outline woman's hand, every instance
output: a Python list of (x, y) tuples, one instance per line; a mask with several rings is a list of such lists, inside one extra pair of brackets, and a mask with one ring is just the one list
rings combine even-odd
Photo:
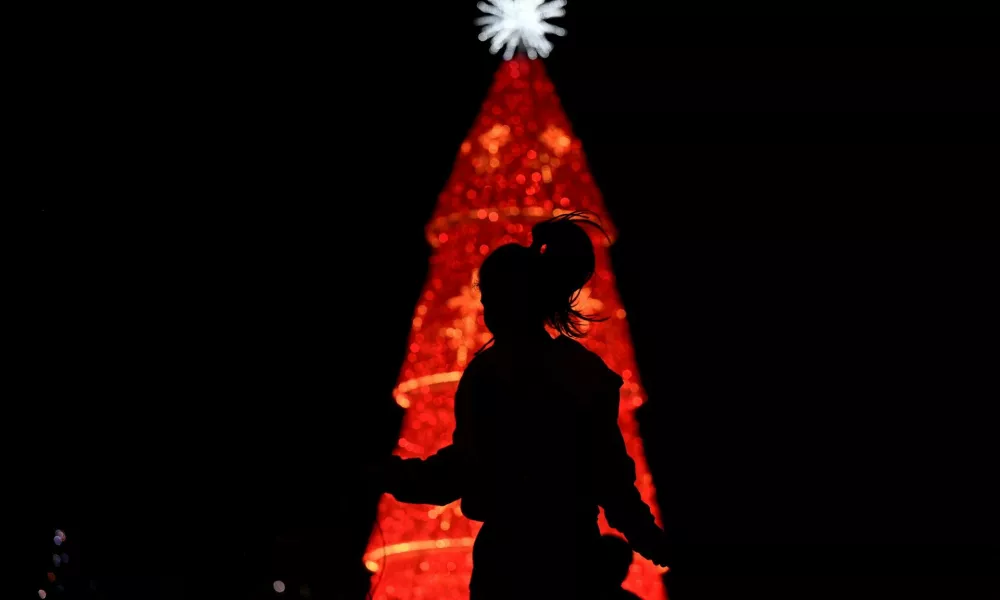
[(396, 456), (392, 455), (377, 461), (367, 462), (363, 465), (363, 476), (367, 485), (383, 494), (387, 489), (391, 480), (393, 469), (402, 459)]
[(647, 556), (658, 568), (659, 573), (661, 574), (669, 570), (669, 564), (672, 563), (674, 558), (673, 547), (664, 542), (663, 544), (658, 546), (652, 550), (651, 555)]
[(664, 573), (669, 563), (673, 562), (673, 556), (674, 547), (667, 542), (666, 535), (662, 530), (656, 527), (640, 538), (628, 541), (639, 554), (651, 561), (659, 567), (664, 568)]

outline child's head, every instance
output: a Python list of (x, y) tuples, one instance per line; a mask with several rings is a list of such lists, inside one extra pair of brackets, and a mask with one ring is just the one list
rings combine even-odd
[(532, 230), (532, 245), (528, 247), (510, 243), (498, 248), (486, 258), (479, 272), (479, 282), (487, 328), (498, 338), (511, 334), (531, 332), (547, 324), (562, 334), (574, 337), (582, 337), (580, 322), (599, 320), (592, 316), (582, 314), (572, 307), (581, 289), (593, 275), (595, 267), (595, 255), (592, 243), (584, 226), (592, 227), (604, 233), (599, 224), (589, 219), (585, 213), (576, 212), (566, 214), (538, 223)]
[(616, 587), (620, 586), (628, 576), (633, 559), (633, 552), (628, 542), (622, 538), (612, 535), (602, 535), (600, 542), (597, 560), (602, 581), (606, 585)]

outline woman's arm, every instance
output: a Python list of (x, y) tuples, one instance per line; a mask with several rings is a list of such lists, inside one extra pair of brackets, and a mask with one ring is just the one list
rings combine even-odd
[(594, 422), (596, 470), (597, 474), (596, 489), (599, 504), (603, 507), (609, 524), (624, 534), (635, 550), (645, 557), (662, 566), (667, 562), (667, 548), (664, 532), (656, 525), (654, 517), (635, 486), (636, 474), (634, 462), (629, 455), (617, 420), (618, 414), (619, 394), (617, 388), (599, 401)]
[(461, 498), (460, 478), (456, 476), (456, 464), (461, 460), (457, 447), (453, 444), (442, 449), (427, 459), (404, 459), (392, 456), (386, 469), (385, 490), (401, 502), (422, 504), (445, 505)]
[(462, 497), (468, 458), (467, 417), (470, 399), (471, 378), (467, 373), (460, 381), (455, 397), (455, 429), (452, 436), (452, 443), (426, 459), (404, 459), (393, 456), (385, 468), (384, 479), (385, 490), (400, 501), (410, 503), (446, 505)]

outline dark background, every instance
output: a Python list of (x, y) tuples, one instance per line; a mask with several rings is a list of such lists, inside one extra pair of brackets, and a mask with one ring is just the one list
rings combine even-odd
[[(25, 150), (39, 206), (26, 236), (25, 405), (24, 483), (26, 540), (25, 571), (44, 579), (50, 526), (69, 527), (81, 559), (65, 577), (80, 588), (90, 580), (171, 594), (264, 585), (310, 566), (343, 590), (355, 579), (378, 497), (361, 485), (358, 469), (393, 446), (399, 417), (390, 399), (429, 254), (421, 231), (499, 63), (475, 37), (472, 2), (458, 10), (422, 6), (374, 7), (365, 15), (186, 14), (139, 19), (137, 27), (92, 39), (48, 64), (55, 91), (27, 91), (46, 118)], [(668, 531), (686, 549), (676, 570), (703, 576), (690, 597), (727, 597), (759, 590), (796, 597), (911, 597), (916, 593), (972, 598), (996, 571), (995, 427), (997, 303), (995, 225), (986, 215), (998, 196), (994, 118), (998, 97), (981, 18), (635, 13), (601, 3), (571, 2), (548, 69), (622, 237), (611, 252), (649, 402), (639, 416)]]

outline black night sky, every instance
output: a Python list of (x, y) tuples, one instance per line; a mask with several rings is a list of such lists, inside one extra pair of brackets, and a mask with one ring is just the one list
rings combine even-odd
[[(994, 479), (997, 319), (995, 222), (985, 216), (998, 194), (994, 117), (998, 99), (980, 19), (627, 10), (624, 3), (570, 2), (548, 69), (621, 236), (611, 252), (649, 401), (640, 418), (667, 528), (707, 575), (704, 598), (725, 585), (799, 597), (901, 597), (922, 592), (967, 599), (997, 569)], [(25, 557), (25, 573), (45, 580), (51, 527), (79, 531), (77, 578), (122, 578), (172, 599), (181, 584), (163, 578), (184, 573), (201, 588), (234, 589), (294, 555), (275, 550), (273, 562), (257, 569), (233, 557), (319, 527), (331, 579), (355, 578), (377, 499), (359, 483), (364, 460), (392, 448), (399, 418), (390, 399), (429, 255), (422, 230), (499, 63), (476, 38), (474, 2), (462, 7), (370, 6), (366, 15), (184, 15), (149, 44), (145, 24), (117, 39), (99, 37), (49, 65), (61, 92), (36, 96), (48, 124), (29, 149), (40, 211), (30, 229), (24, 352), (32, 392), (8, 402), (25, 407), (24, 485), (38, 493), (24, 502)]]

